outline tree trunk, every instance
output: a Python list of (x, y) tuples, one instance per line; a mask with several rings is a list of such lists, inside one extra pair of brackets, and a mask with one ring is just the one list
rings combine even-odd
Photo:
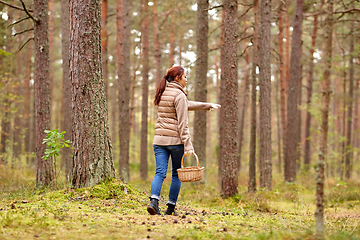
[[(358, 101), (359, 91), (360, 80), (359, 77), (356, 81), (356, 85), (354, 95), (355, 96), (354, 101), (354, 112), (353, 131), (354, 135), (353, 136), (353, 143), (355, 148), (359, 148), (360, 139), (358, 135), (360, 130), (359, 127), (359, 99)], [(359, 156), (359, 151), (354, 158), (353, 166), (354, 164), (358, 162)], [(360, 28), (360, 21), (359, 23), (359, 30)], [(360, 54), (358, 56), (360, 59)], [(358, 38), (359, 40), (360, 43), (360, 38)]]
[[(245, 116), (246, 114), (249, 95), (249, 84), (250, 58), (249, 54), (247, 50), (245, 50), (245, 57), (247, 65), (245, 68), (245, 75), (243, 81), (243, 87), (244, 87), (241, 95), (242, 99), (240, 98), (240, 94), (238, 94), (238, 105), (241, 105), (241, 108), (239, 108), (239, 112), (238, 114), (239, 118), (238, 129), (238, 152), (237, 156), (238, 166), (238, 171), (240, 172), (242, 166), (241, 157), (243, 142), (244, 129), (245, 121)], [(246, 44), (244, 41), (244, 48), (246, 48)]]
[(130, 140), (129, 119), (130, 79), (130, 69), (129, 65), (130, 61), (130, 8), (129, 10), (130, 0), (117, 0), (117, 43), (118, 65), (118, 79), (119, 101), (119, 140), (120, 144), (119, 167), (119, 172), (120, 178), (124, 181), (129, 181), (129, 144)]
[(296, 182), (296, 174), (297, 152), (297, 148), (299, 144), (298, 139), (298, 132), (300, 113), (298, 106), (300, 95), (299, 82), (301, 82), (302, 75), (301, 68), (301, 42), (302, 28), (303, 10), (304, 0), (296, 0), (295, 14), (293, 28), (293, 32), (291, 46), (290, 71), (289, 86), (289, 91), (287, 105), (287, 119), (285, 156), (284, 159), (284, 173), (286, 182)]
[[(283, 39), (284, 39), (283, 28), (283, 22), (282, 3), (281, 3), (279, 7), (279, 13), (278, 11), (279, 19), (279, 70), (280, 92), (280, 100), (281, 130), (281, 134), (282, 138), (278, 141), (282, 141), (283, 151), (283, 156), (285, 155), (286, 131), (286, 84), (284, 72), (284, 52), (283, 48), (284, 44)], [(281, 168), (281, 152), (279, 152), (279, 168)]]
[[(7, 164), (8, 157), (6, 153), (9, 145), (10, 136), (11, 132), (11, 113), (10, 109), (11, 103), (8, 97), (5, 97), (2, 103), (2, 113), (3, 115), (1, 123), (1, 143), (0, 154), (2, 154), (2, 160), (3, 164)], [(13, 68), (12, 59), (12, 55), (11, 55), (6, 58), (3, 66), (8, 66), (0, 69), (4, 71), (3, 75), (5, 75), (5, 72), (10, 72), (9, 77), (1, 79), (1, 84), (4, 84), (3, 91), (5, 92), (2, 92), (3, 96), (9, 96), (10, 92), (10, 79), (12, 74)], [(14, 43), (14, 37), (12, 37), (12, 30), (10, 27), (6, 33), (6, 46), (7, 46), (6, 50), (8, 53), (13, 54), (12, 50)], [(7, 13), (9, 22), (13, 22), (14, 15), (13, 13), (14, 9), (10, 8)]]
[[(310, 52), (310, 62), (308, 79), (307, 90), (308, 88), (307, 95), (307, 108), (309, 109), (311, 105), (312, 90), (313, 80), (313, 75), (315, 63), (314, 62), (314, 57), (313, 55), (315, 51), (315, 46), (316, 42), (318, 25), (318, 20), (317, 22), (318, 17), (316, 14), (314, 17), (312, 40)], [(309, 170), (310, 168), (310, 142), (311, 144), (310, 138), (311, 116), (311, 114), (309, 110), (306, 113), (305, 137), (304, 158), (304, 166), (305, 170)]]
[(102, 75), (101, 56), (101, 14), (100, 12), (101, 4), (100, 0), (96, 1), (84, 0), (80, 2), (75, 0), (70, 0), (70, 65), (72, 89), (73, 131), (73, 159), (72, 186), (76, 188), (92, 186), (110, 177), (115, 177), (115, 172), (108, 123), (108, 118), (107, 105), (104, 88), (104, 83)]
[(223, 48), (224, 52), (222, 62), (222, 71), (223, 73), (221, 81), (221, 103), (222, 107), (220, 111), (221, 113), (220, 138), (220, 152), (219, 159), (221, 162), (221, 197), (229, 197), (238, 193), (238, 178), (237, 155), (237, 140), (238, 108), (237, 104), (238, 84), (238, 76), (237, 69), (238, 65), (237, 60), (237, 12), (238, 4), (237, 0), (223, 0), (224, 22), (224, 43)]
[[(346, 150), (345, 159), (345, 178), (350, 180), (351, 176), (352, 166), (353, 150), (352, 127), (353, 115), (352, 110), (353, 112), (354, 90), (353, 92), (354, 84), (354, 54), (355, 56), (354, 47), (354, 23), (352, 20), (350, 23), (350, 49), (349, 53), (350, 57), (349, 62), (349, 99), (347, 109), (348, 109), (347, 124)], [(353, 21), (354, 20), (353, 15), (353, 13), (351, 17)], [(354, 3), (353, 1), (352, 6), (354, 9)]]
[[(343, 50), (343, 57), (342, 61), (343, 67), (343, 79), (342, 83), (344, 100), (343, 100), (342, 123), (342, 136), (344, 140), (346, 137), (346, 122), (347, 124), (346, 117), (346, 109), (347, 105), (346, 98), (346, 78), (345, 59), (345, 53)], [(342, 141), (341, 158), (339, 166), (340, 166), (340, 176), (341, 180), (343, 180), (345, 171), (345, 157), (346, 145), (346, 141)]]
[[(24, 124), (23, 124), (25, 131), (24, 142), (25, 148), (25, 152), (27, 156), (31, 153), (30, 145), (30, 141), (31, 117), (30, 109), (31, 110), (30, 106), (31, 100), (31, 88), (30, 84), (31, 74), (31, 58), (33, 54), (33, 50), (31, 45), (29, 45), (26, 50), (25, 72), (24, 81), (24, 99), (25, 99), (24, 103), (23, 118)], [(27, 163), (29, 163), (28, 160)]]
[(277, 137), (278, 155), (278, 160), (277, 169), (278, 173), (281, 173), (281, 145), (281, 123), (279, 107), (280, 103), (279, 98), (279, 89), (280, 83), (278, 80), (275, 84), (275, 107), (276, 117)]
[(270, 50), (270, 45), (271, 41), (270, 36), (271, 23), (270, 25), (271, 13), (271, 0), (261, 0), (260, 17), (260, 25), (259, 46), (258, 45), (259, 52), (259, 74), (260, 96), (259, 100), (260, 104), (260, 187), (271, 190), (272, 186), (272, 177), (271, 132), (271, 70), (270, 63), (271, 59)]
[(152, 15), (153, 23), (153, 27), (154, 47), (154, 51), (155, 63), (156, 75), (156, 79), (155, 83), (156, 83), (155, 89), (156, 89), (161, 80), (161, 50), (160, 45), (159, 32), (157, 18), (157, 10), (156, 12), (157, 4), (158, 0), (154, 0), (153, 2)]
[[(354, 148), (359, 148), (359, 135), (358, 137), (359, 129), (359, 102), (358, 97), (355, 97), (354, 100), (354, 109), (353, 134), (353, 140)], [(354, 96), (358, 96), (359, 94), (359, 85), (360, 79), (357, 79), (356, 81), (356, 85), (355, 89)], [(355, 165), (356, 164), (360, 154), (358, 152), (357, 154), (353, 160), (353, 164), (351, 165)]]
[[(6, 148), (8, 144), (9, 143), (7, 143), (10, 136), (10, 130), (11, 126), (10, 119), (10, 102), (8, 98), (5, 98), (3, 104), (2, 108), (3, 116), (1, 123), (2, 124), (1, 129), (1, 146), (0, 153), (5, 155), (2, 157), (2, 161), (5, 165), (6, 161), (7, 163)], [(4, 93), (3, 91), (4, 96), (7, 96), (9, 93), (9, 88), (8, 83), (5, 83), (4, 88)]]
[[(62, 54), (63, 82), (63, 102), (62, 106), (63, 116), (63, 120), (62, 129), (66, 132), (63, 137), (67, 140), (72, 139), (72, 119), (71, 92), (70, 69), (69, 55), (70, 47), (69, 49), (70, 35), (70, 29), (69, 0), (61, 0), (61, 33), (62, 37), (61, 41), (62, 49)], [(71, 179), (71, 175), (73, 166), (73, 163), (71, 155), (72, 151), (71, 148), (62, 148), (62, 157), (65, 167), (65, 174), (68, 181)]]
[[(225, 12), (223, 9), (222, 14), (221, 38), (220, 69), (220, 79), (216, 79), (218, 80), (216, 84), (218, 102), (221, 104), (225, 101), (224, 100), (225, 95), (221, 93), (222, 91), (222, 84), (221, 86), (222, 79), (225, 79), (224, 73), (223, 68), (224, 70), (225, 54), (225, 47), (224, 49), (225, 41)], [(218, 185), (221, 186), (222, 184), (222, 174), (223, 170), (222, 165), (222, 150), (223, 148), (221, 147), (222, 119), (223, 114), (221, 108), (219, 112), (218, 110), (218, 120), (217, 124), (218, 124), (219, 133), (218, 162)], [(219, 72), (219, 69), (217, 68), (216, 72)]]
[[(137, 67), (133, 69), (133, 73), (131, 81), (130, 90), (130, 99), (129, 118), (129, 123), (130, 133), (134, 133), (135, 121), (135, 96), (136, 78), (136, 73), (139, 69), (141, 64), (141, 61), (139, 61), (139, 63)], [(136, 60), (137, 58), (141, 59), (141, 52), (137, 57), (135, 53), (135, 48), (134, 50), (134, 65), (136, 64)]]
[[(52, 97), (53, 95), (53, 88), (54, 84), (53, 79), (53, 69), (52, 65), (54, 61), (53, 52), (54, 54), (54, 6), (55, 0), (48, 0), (48, 4), (49, 20), (48, 26), (49, 26), (48, 32), (49, 42), (49, 51), (50, 71), (50, 91)], [(55, 114), (52, 114), (52, 116), (53, 118)], [(54, 118), (52, 122), (56, 122), (54, 120)]]
[(333, 1), (329, 0), (326, 4), (327, 4), (327, 15), (325, 20), (325, 24), (324, 28), (325, 32), (324, 47), (323, 51), (324, 55), (323, 59), (325, 64), (322, 83), (322, 91), (321, 124), (320, 130), (319, 153), (319, 157), (317, 173), (316, 182), (316, 200), (315, 223), (316, 233), (319, 237), (323, 237), (324, 233), (324, 170), (326, 162), (327, 143), (328, 127), (328, 122), (329, 104), (331, 92), (330, 85), (331, 64), (332, 58), (332, 44), (333, 22)]
[(36, 127), (35, 131), (36, 135), (36, 157), (37, 161), (36, 182), (36, 186), (46, 186), (51, 184), (54, 180), (54, 172), (52, 159), (44, 160), (43, 158), (46, 147), (46, 145), (42, 143), (44, 138), (46, 138), (45, 130), (50, 130), (51, 126), (51, 117), (50, 108), (51, 104), (50, 99), (50, 88), (49, 83), (50, 79), (49, 52), (48, 25), (48, 4), (47, 0), (34, 0), (34, 16), (39, 20), (34, 23), (35, 56), (35, 74), (34, 78), (35, 92), (35, 123)]
[(175, 62), (175, 25), (174, 14), (172, 14), (171, 17), (170, 35), (170, 57), (169, 55), (170, 63), (170, 67), (174, 66)]
[(49, 26), (48, 30), (49, 44), (49, 61), (50, 89), (50, 96), (52, 100), (51, 103), (51, 129), (57, 128), (58, 115), (57, 106), (57, 101), (54, 90), (54, 85), (56, 90), (56, 84), (54, 81), (54, 66), (53, 68), (54, 60), (54, 8), (55, 0), (48, 0), (48, 10), (49, 14), (48, 21), (49, 19), (48, 26)]
[[(285, 100), (287, 103), (287, 98), (289, 94), (288, 92), (289, 88), (290, 68), (290, 46), (291, 42), (290, 33), (290, 26), (289, 19), (288, 6), (290, 1), (287, 1), (286, 4), (287, 11), (285, 17), (285, 36), (286, 40), (285, 45), (285, 94), (286, 98)], [(285, 140), (284, 145), (284, 152), (285, 150), (286, 142), (286, 138)], [(285, 129), (284, 135), (286, 135), (286, 131)], [(285, 156), (285, 151), (284, 154)]]
[[(22, 87), (21, 80), (23, 77), (22, 73), (23, 69), (22, 68), (21, 57), (20, 53), (16, 53), (16, 58), (17, 62), (15, 66), (16, 70), (16, 76), (14, 76), (15, 83), (14, 90), (14, 94), (16, 97), (15, 102), (15, 106), (16, 112), (14, 113), (13, 140), (13, 158), (15, 161), (20, 159), (19, 158), (21, 153), (22, 145), (22, 128), (23, 130), (22, 123), (22, 101), (21, 96), (23, 96), (23, 92)], [(19, 35), (16, 39), (18, 43), (19, 47), (21, 44), (21, 39)]]
[[(197, 0), (197, 18), (196, 47), (197, 45), (196, 51), (197, 59), (196, 63), (195, 82), (195, 101), (206, 102), (207, 100), (207, 81), (208, 59), (208, 12), (209, 4), (208, 0)], [(195, 111), (194, 118), (194, 141), (193, 139), (194, 148), (197, 154), (201, 166), (206, 167), (206, 156), (207, 126), (207, 111)], [(206, 172), (205, 170), (202, 182), (206, 182)]]
[(147, 148), (148, 150), (148, 143), (147, 139), (148, 135), (148, 103), (149, 81), (149, 28), (148, 5), (148, 0), (141, 0), (141, 10), (143, 18), (141, 23), (142, 47), (143, 56), (142, 57), (142, 68), (143, 66), (142, 73), (142, 112), (141, 135), (141, 145), (140, 168), (140, 176), (141, 180), (146, 181), (148, 177), (148, 166), (147, 161), (148, 153)]
[[(108, 96), (108, 85), (109, 87), (108, 78), (108, 35), (107, 28), (106, 23), (107, 25), (108, 11), (108, 0), (102, 0), (101, 11), (101, 28), (102, 26), (101, 33), (101, 46), (102, 68), (104, 81), (105, 89), (105, 93), (107, 100), (108, 101), (109, 101)], [(116, 123), (111, 123), (114, 124)]]
[(254, 34), (254, 39), (252, 57), (252, 71), (251, 75), (252, 79), (251, 86), (251, 115), (250, 119), (251, 125), (250, 136), (249, 159), (249, 175), (248, 192), (256, 192), (256, 121), (257, 113), (256, 115), (257, 92), (257, 85), (258, 87), (256, 76), (256, 69), (258, 66), (258, 58), (257, 60), (258, 52), (258, 26), (259, 28), (258, 21), (258, 1), (254, 0), (254, 23), (255, 27)]
[[(36, 151), (36, 143), (37, 141), (33, 139), (36, 139), (36, 111), (35, 88), (35, 83), (34, 85), (31, 89), (32, 102), (30, 103), (32, 104), (31, 108), (30, 117), (30, 139), (32, 139), (32, 141), (30, 141), (30, 152), (33, 154), (35, 154), (34, 158), (32, 158), (32, 162), (33, 166), (37, 164)], [(34, 71), (35, 69), (35, 63), (34, 65)], [(35, 48), (35, 43), (34, 46)]]

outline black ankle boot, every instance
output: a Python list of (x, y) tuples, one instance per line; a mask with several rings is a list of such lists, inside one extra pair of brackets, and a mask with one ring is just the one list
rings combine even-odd
[(158, 205), (159, 200), (154, 198), (150, 198), (150, 203), (148, 207), (147, 206), (147, 211), (152, 215), (161, 215), (160, 212)]
[(165, 215), (170, 215), (174, 214), (176, 216), (178, 215), (176, 211), (175, 213), (175, 206), (177, 206), (172, 204), (168, 203), (167, 202), (167, 207), (168, 205), (166, 212), (165, 210)]

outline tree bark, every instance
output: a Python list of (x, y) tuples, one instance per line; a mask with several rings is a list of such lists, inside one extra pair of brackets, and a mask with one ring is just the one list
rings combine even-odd
[[(11, 114), (10, 109), (11, 103), (8, 97), (6, 97), (2, 103), (2, 111), (3, 117), (1, 123), (1, 145), (0, 152), (3, 156), (2, 159), (3, 164), (7, 164), (8, 157), (6, 153), (7, 151), (7, 147), (9, 146), (9, 142), (11, 134)], [(12, 54), (13, 45), (14, 45), (14, 39), (15, 38), (11, 37), (12, 33), (12, 29), (8, 29), (7, 34), (6, 32), (7, 37), (6, 42), (7, 47), (6, 51), (11, 54)], [(3, 96), (9, 96), (10, 92), (10, 81), (9, 77), (7, 78), (2, 78), (0, 82), (4, 85), (3, 90), (5, 92), (2, 92)], [(12, 59), (11, 55), (4, 59), (4, 66), (8, 67), (0, 70), (6, 71), (12, 74), (13, 68)], [(8, 21), (11, 22), (13, 21), (13, 13), (14, 9), (10, 8), (8, 11)], [(5, 76), (5, 72), (3, 73)]]
[(286, 140), (286, 148), (284, 160), (284, 173), (286, 182), (296, 182), (296, 164), (298, 160), (297, 157), (297, 148), (299, 144), (298, 139), (298, 133), (299, 124), (300, 112), (298, 107), (300, 95), (299, 82), (301, 82), (302, 75), (301, 68), (301, 42), (302, 28), (303, 10), (304, 0), (297, 0), (296, 2), (294, 22), (293, 25), (293, 32), (291, 46), (290, 71), (289, 86), (289, 91), (287, 105), (287, 117)]
[(220, 138), (220, 149), (219, 161), (221, 161), (221, 197), (229, 197), (238, 193), (238, 179), (237, 154), (237, 140), (238, 108), (237, 104), (238, 84), (238, 76), (237, 69), (238, 65), (237, 60), (237, 12), (238, 4), (237, 0), (223, 0), (224, 22), (224, 43), (223, 48), (224, 52), (222, 62), (222, 72), (224, 72), (221, 81), (221, 103), (222, 107), (220, 111), (221, 113)]
[(129, 10), (130, 0), (117, 0), (117, 43), (118, 65), (118, 79), (119, 101), (119, 140), (120, 144), (119, 167), (119, 172), (120, 178), (124, 181), (129, 181), (129, 146), (130, 138), (129, 121), (130, 77), (129, 67), (130, 59), (130, 8)]
[[(222, 91), (222, 84), (221, 86), (222, 79), (225, 79), (224, 73), (223, 68), (224, 70), (225, 52), (225, 47), (224, 49), (225, 41), (225, 11), (223, 10), (222, 12), (221, 41), (220, 66), (220, 79), (217, 79), (216, 85), (218, 102), (222, 103), (224, 100), (225, 95), (221, 93)], [(219, 135), (218, 166), (218, 185), (221, 186), (222, 184), (222, 156), (222, 150), (223, 148), (221, 147), (222, 119), (223, 114), (221, 108), (219, 112), (218, 110), (218, 123), (217, 121), (219, 131)], [(219, 71), (218, 66), (217, 68), (217, 74)]]
[(329, 104), (331, 92), (330, 87), (331, 62), (332, 60), (332, 44), (333, 22), (333, 0), (326, 1), (327, 7), (327, 15), (325, 20), (325, 24), (324, 31), (325, 29), (324, 50), (323, 48), (324, 57), (323, 57), (325, 66), (324, 67), (323, 79), (321, 84), (322, 94), (321, 121), (320, 133), (319, 150), (319, 157), (317, 173), (316, 182), (316, 203), (315, 220), (315, 224), (316, 234), (320, 237), (324, 237), (324, 170), (326, 162), (328, 126), (328, 122)]
[[(7, 141), (9, 139), (10, 135), (10, 130), (11, 126), (10, 119), (10, 109), (9, 104), (10, 106), (10, 102), (7, 97), (6, 99), (5, 97), (3, 104), (2, 103), (3, 118), (1, 122), (2, 126), (1, 127), (1, 146), (0, 153), (5, 155), (2, 158), (2, 161), (5, 165), (7, 161), (7, 157), (5, 154), (6, 152), (6, 148), (8, 144)], [(9, 92), (8, 82), (4, 84), (4, 93), (3, 91), (4, 96), (6, 96), (10, 93)]]
[[(285, 24), (285, 36), (286, 40), (285, 45), (285, 87), (285, 94), (286, 98), (285, 100), (287, 103), (287, 98), (289, 94), (288, 92), (289, 88), (290, 68), (290, 46), (291, 42), (290, 33), (289, 12), (288, 10), (289, 6), (288, 6), (290, 1), (286, 1), (286, 5)], [(285, 147), (286, 140), (285, 138), (284, 147)], [(284, 135), (286, 135), (286, 131), (285, 129)], [(285, 156), (285, 151), (284, 154)]]
[[(282, 9), (283, 4), (281, 3), (279, 7), (279, 13), (278, 11), (279, 19), (279, 70), (280, 92), (280, 99), (281, 131), (282, 140), (283, 152), (283, 156), (285, 155), (286, 137), (286, 82), (284, 72), (284, 52), (283, 48), (284, 44), (283, 40), (284, 38), (283, 29), (283, 13), (281, 7)], [(281, 152), (279, 152), (279, 164), (279, 168), (281, 168)]]
[(268, 190), (272, 190), (272, 170), (271, 147), (271, 70), (270, 63), (271, 59), (270, 50), (270, 45), (271, 41), (270, 36), (271, 23), (270, 25), (271, 13), (271, 0), (261, 0), (260, 16), (260, 20), (259, 47), (258, 45), (259, 53), (259, 74), (260, 96), (259, 100), (260, 104), (260, 187)]
[(50, 96), (52, 100), (51, 103), (51, 129), (55, 128), (57, 120), (57, 114), (56, 107), (57, 103), (56, 98), (54, 92), (54, 79), (53, 74), (54, 76), (53, 70), (54, 70), (53, 66), (54, 60), (54, 6), (55, 0), (48, 0), (48, 10), (49, 14), (48, 21), (48, 28), (49, 48), (49, 61), (50, 91)]
[(34, 0), (34, 17), (38, 19), (38, 22), (34, 22), (35, 57), (35, 72), (34, 76), (35, 94), (35, 122), (36, 127), (35, 131), (36, 135), (36, 157), (37, 161), (36, 182), (37, 187), (51, 185), (54, 180), (54, 172), (52, 159), (44, 160), (43, 158), (46, 146), (47, 145), (41, 143), (46, 136), (44, 130), (50, 130), (51, 126), (51, 117), (50, 108), (51, 104), (50, 97), (50, 82), (49, 50), (48, 27), (48, 0)]
[[(310, 52), (310, 62), (308, 79), (307, 90), (307, 108), (310, 108), (311, 104), (312, 91), (313, 81), (313, 75), (315, 63), (314, 62), (314, 57), (313, 55), (315, 51), (315, 47), (317, 35), (318, 23), (317, 18), (318, 20), (318, 15), (315, 15), (314, 18), (313, 27), (312, 40)], [(311, 118), (311, 114), (309, 110), (306, 113), (305, 137), (304, 158), (304, 166), (305, 170), (309, 170), (310, 168), (310, 150), (311, 144), (310, 146), (311, 141), (310, 136)]]
[[(71, 100), (71, 92), (70, 69), (70, 62), (69, 55), (70, 47), (69, 49), (70, 39), (70, 29), (69, 0), (61, 0), (61, 33), (62, 37), (61, 41), (62, 51), (62, 56), (63, 86), (63, 102), (62, 106), (63, 116), (63, 120), (62, 129), (66, 132), (63, 137), (67, 140), (70, 140), (72, 137), (72, 121), (73, 123)], [(71, 179), (71, 175), (73, 167), (73, 163), (71, 155), (72, 151), (71, 148), (62, 148), (62, 157), (65, 167), (65, 174), (68, 181)]]
[(258, 20), (258, 1), (254, 0), (254, 23), (255, 27), (254, 34), (254, 39), (252, 55), (252, 67), (251, 78), (252, 76), (251, 85), (251, 115), (250, 119), (251, 125), (250, 136), (249, 159), (249, 173), (248, 192), (256, 192), (256, 120), (257, 116), (256, 112), (257, 94), (257, 89), (256, 69), (258, 66), (258, 58), (257, 60), (258, 52), (258, 31), (259, 27)]
[[(24, 81), (24, 97), (25, 99), (24, 104), (24, 108), (23, 117), (24, 123), (23, 125), (25, 129), (24, 143), (25, 147), (25, 152), (28, 157), (31, 152), (30, 146), (30, 142), (31, 116), (30, 108), (31, 100), (31, 88), (30, 84), (31, 74), (31, 69), (32, 65), (31, 62), (31, 58), (33, 54), (33, 50), (31, 44), (26, 50), (25, 72)], [(27, 159), (27, 163), (29, 163), (28, 158)]]
[[(346, 123), (347, 125), (346, 116), (346, 110), (347, 106), (346, 97), (346, 78), (345, 59), (345, 53), (343, 48), (343, 57), (342, 61), (343, 67), (343, 79), (342, 84), (344, 100), (342, 101), (343, 105), (342, 118), (342, 136), (344, 140), (346, 137)], [(345, 158), (346, 152), (345, 154), (346, 148), (346, 141), (342, 141), (341, 145), (342, 145), (341, 157), (339, 166), (340, 168), (340, 176), (341, 180), (343, 180), (345, 171)]]
[(77, 188), (94, 185), (110, 177), (115, 177), (115, 172), (112, 151), (112, 147), (109, 132), (107, 105), (104, 88), (104, 81), (102, 76), (101, 55), (101, 14), (100, 12), (101, 4), (100, 0), (95, 1), (87, 0), (78, 1), (74, 0), (70, 0), (70, 76), (72, 87), (73, 131), (73, 158), (72, 187)]
[(147, 161), (148, 153), (147, 148), (148, 150), (148, 143), (147, 139), (148, 135), (148, 104), (149, 82), (149, 28), (148, 5), (148, 0), (141, 0), (141, 10), (143, 17), (141, 24), (142, 42), (142, 50), (143, 54), (142, 59), (142, 110), (141, 136), (141, 146), (140, 169), (140, 176), (141, 180), (146, 181), (148, 177), (148, 166)]
[(156, 79), (155, 83), (156, 83), (155, 89), (156, 89), (161, 80), (161, 55), (160, 38), (159, 34), (158, 23), (157, 18), (158, 18), (156, 9), (159, 1), (155, 0), (153, 2), (152, 14), (153, 24), (153, 28), (154, 48), (155, 65), (156, 73)]
[[(355, 97), (354, 102), (354, 109), (353, 134), (354, 132), (353, 139), (353, 143), (355, 148), (359, 148), (359, 139), (358, 135), (359, 131), (359, 101), (357, 97)], [(359, 85), (360, 79), (357, 79), (356, 81), (356, 85), (354, 95), (357, 96), (358, 96), (359, 92)], [(353, 164), (354, 166), (357, 162), (359, 157), (359, 153), (357, 153), (356, 157), (355, 155), (353, 160)]]
[[(360, 129), (359, 128), (359, 101), (357, 96), (359, 96), (359, 90), (360, 80), (359, 77), (356, 81), (356, 85), (354, 95), (356, 96), (354, 99), (354, 117), (353, 126), (354, 140), (353, 138), (354, 147), (359, 148), (360, 139), (358, 135)], [(354, 158), (353, 163), (353, 164), (357, 163), (359, 158), (359, 154), (358, 152)], [(359, 23), (359, 30), (360, 28), (360, 21)], [(360, 39), (358, 36), (359, 42), (360, 44)], [(360, 58), (360, 54), (359, 53), (358, 58)]]
[[(108, 101), (109, 101), (108, 96), (108, 88), (109, 84), (108, 79), (108, 35), (107, 28), (106, 23), (107, 25), (108, 11), (108, 0), (102, 0), (101, 11), (101, 28), (102, 26), (101, 33), (101, 41), (102, 67), (105, 89), (105, 93), (107, 100)], [(114, 124), (116, 123), (111, 123)]]
[[(250, 56), (247, 50), (245, 50), (245, 57), (246, 61), (245, 74), (243, 80), (242, 79), (243, 85), (243, 90), (241, 94), (238, 94), (238, 105), (240, 106), (238, 116), (239, 116), (238, 131), (238, 152), (237, 156), (238, 166), (238, 171), (240, 172), (242, 165), (241, 158), (244, 134), (245, 118), (247, 107), (249, 95), (249, 86), (250, 64)], [(246, 48), (246, 44), (244, 41), (244, 48)]]
[[(352, 20), (350, 23), (350, 49), (349, 53), (350, 57), (349, 62), (349, 99), (347, 109), (348, 109), (347, 124), (346, 150), (345, 159), (345, 178), (350, 180), (351, 176), (352, 167), (353, 149), (352, 129), (353, 113), (354, 89), (354, 54), (355, 56), (354, 47), (354, 23)], [(352, 13), (351, 18), (353, 20), (354, 20), (353, 15)], [(354, 1), (352, 4), (353, 8), (354, 6)]]
[(175, 62), (175, 25), (174, 14), (172, 14), (171, 17), (170, 35), (170, 57), (169, 55), (170, 61), (170, 67), (174, 66)]
[[(135, 94), (136, 80), (137, 76), (136, 73), (139, 69), (142, 62), (139, 59), (139, 62), (136, 68), (133, 69), (133, 74), (131, 79), (130, 92), (130, 99), (129, 118), (129, 122), (130, 134), (133, 133), (135, 133), (134, 129), (136, 120), (135, 115)], [(134, 50), (134, 65), (136, 65), (136, 62), (137, 58), (142, 59), (141, 56), (141, 52), (138, 57), (137, 55), (136, 57), (135, 49)], [(138, 45), (134, 48), (136, 48), (140, 46)]]
[[(196, 51), (197, 59), (196, 63), (195, 80), (195, 101), (206, 102), (207, 100), (207, 81), (208, 59), (208, 12), (209, 4), (208, 0), (197, 0), (197, 21), (196, 44), (197, 48)], [(206, 156), (207, 126), (207, 111), (195, 111), (194, 118), (194, 136), (193, 145), (199, 159), (200, 165), (206, 168)], [(202, 181), (203, 183), (206, 182), (206, 171), (204, 171), (204, 175)]]
[[(22, 101), (21, 96), (23, 96), (23, 91), (21, 81), (22, 77), (23, 78), (22, 74), (21, 74), (23, 70), (22, 68), (21, 57), (20, 53), (16, 53), (16, 60), (17, 62), (15, 66), (15, 70), (16, 76), (14, 76), (15, 83), (14, 90), (14, 94), (16, 97), (14, 104), (16, 111), (14, 115), (13, 136), (13, 159), (14, 161), (19, 160), (20, 154), (21, 154), (22, 144), (22, 128), (23, 130), (22, 121)], [(16, 39), (18, 43), (18, 46), (22, 45), (21, 44), (21, 40), (20, 36), (17, 36)]]

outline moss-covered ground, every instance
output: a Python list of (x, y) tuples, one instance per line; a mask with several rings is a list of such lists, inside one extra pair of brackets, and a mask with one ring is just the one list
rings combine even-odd
[[(301, 176), (296, 184), (283, 184), (281, 176), (275, 177), (279, 182), (274, 181), (273, 191), (259, 191), (254, 194), (246, 194), (246, 179), (240, 180), (239, 195), (223, 200), (215, 183), (203, 184), (183, 183), (177, 208), (179, 216), (149, 216), (146, 210), (150, 188), (150, 182), (133, 181), (129, 184), (125, 184), (116, 179), (112, 179), (92, 187), (80, 189), (74, 189), (64, 186), (58, 186), (54, 189), (35, 189), (33, 180), (28, 182), (26, 176), (15, 177), (15, 169), (0, 172), (0, 239), (315, 239), (314, 228), (315, 194), (313, 177), (307, 176)], [(360, 181), (344, 182), (328, 178), (326, 186), (326, 202), (325, 215), (326, 239), (360, 239)], [(167, 196), (170, 181), (165, 180), (162, 195)], [(163, 213), (166, 207), (166, 198), (159, 202)]]

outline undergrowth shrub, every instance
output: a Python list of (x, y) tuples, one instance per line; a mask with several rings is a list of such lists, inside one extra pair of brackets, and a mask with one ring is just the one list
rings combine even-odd
[(230, 198), (231, 199), (240, 207), (244, 208), (242, 209), (246, 209), (253, 210), (263, 212), (271, 212), (272, 210), (269, 205), (269, 195), (272, 193), (265, 191), (259, 191), (255, 193), (245, 193), (236, 195)]
[(349, 201), (360, 201), (360, 190), (350, 191), (349, 191), (346, 189), (337, 189), (336, 191), (332, 190), (327, 194), (326, 195), (326, 200), (327, 198), (330, 203), (343, 203)]

